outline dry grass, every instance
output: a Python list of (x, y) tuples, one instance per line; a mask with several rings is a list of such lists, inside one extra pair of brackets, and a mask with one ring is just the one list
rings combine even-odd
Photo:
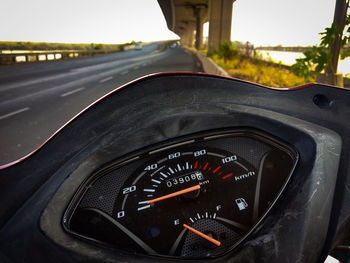
[[(250, 58), (239, 55), (230, 60), (225, 63), (218, 55), (214, 54), (212, 58), (216, 63), (222, 67), (233, 77), (241, 79), (250, 81), (256, 83), (267, 86), (279, 88), (283, 88), (302, 85), (306, 83), (303, 77), (300, 77), (296, 75), (290, 70), (286, 68), (281, 65), (277, 64), (268, 63), (262, 60), (254, 58)], [(311, 77), (310, 82), (315, 81)]]

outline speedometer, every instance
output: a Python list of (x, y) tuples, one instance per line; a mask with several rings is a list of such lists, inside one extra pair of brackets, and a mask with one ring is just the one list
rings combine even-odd
[(69, 232), (89, 240), (134, 253), (185, 258), (201, 258), (218, 256), (232, 249), (257, 223), (269, 210), (285, 186), (297, 162), (297, 153), (289, 146), (263, 133), (250, 130), (236, 130), (213, 132), (191, 136), (145, 149), (103, 167), (89, 178), (75, 197), (65, 216), (65, 224)]

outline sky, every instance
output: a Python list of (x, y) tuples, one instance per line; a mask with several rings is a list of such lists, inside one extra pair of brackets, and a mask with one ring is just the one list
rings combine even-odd
[[(102, 0), (96, 1), (84, 0), (0, 0), (1, 11), (0, 22), (0, 41), (34, 41), (80, 43), (124, 43), (132, 40), (139, 41), (146, 41), (172, 39), (179, 37), (167, 29), (166, 23), (160, 8), (156, 0)], [(310, 45), (317, 44), (320, 37), (318, 33), (331, 24), (336, 0), (235, 0), (233, 11), (231, 40), (248, 41), (256, 45)]]
[[(46, 0), (0, 0), (1, 11), (0, 20), (0, 40), (7, 41), (34, 41), (57, 42), (80, 43), (123, 43), (133, 41), (148, 41), (178, 38), (178, 36), (168, 30), (166, 24), (163, 14), (156, 0)], [(12, 10), (7, 12), (4, 10)]]
[(282, 45), (286, 46), (307, 45), (313, 45), (319, 43), (320, 36), (319, 32), (323, 32), (325, 27), (329, 27), (333, 20), (335, 5), (336, 0), (237, 0), (233, 6), (232, 26), (231, 35), (232, 40), (244, 41), (249, 41), (257, 45)]

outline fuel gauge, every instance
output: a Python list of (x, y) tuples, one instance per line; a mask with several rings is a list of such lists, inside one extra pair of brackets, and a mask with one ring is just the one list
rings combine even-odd
[(190, 258), (200, 255), (201, 256), (214, 256), (222, 253), (236, 241), (240, 238), (240, 234), (234, 231), (229, 225), (236, 224), (237, 228), (245, 229), (246, 227), (220, 216), (221, 205), (217, 205), (214, 212), (205, 211), (200, 213), (193, 213), (193, 216), (187, 218), (184, 223), (181, 223), (179, 219), (174, 220), (174, 224), (183, 229), (182, 230), (171, 248), (169, 255), (179, 255)]

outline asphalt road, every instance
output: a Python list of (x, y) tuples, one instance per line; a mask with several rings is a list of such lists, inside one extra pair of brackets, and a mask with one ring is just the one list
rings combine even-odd
[(0, 165), (11, 162), (28, 154), (40, 145), (58, 129), (83, 109), (103, 95), (128, 82), (145, 75), (158, 72), (186, 71), (197, 72), (202, 71), (200, 63), (187, 51), (179, 47), (173, 48), (168, 48), (161, 52), (157, 52), (158, 43), (152, 43), (139, 50), (131, 50), (113, 54), (86, 58), (9, 66), (0, 66)]

